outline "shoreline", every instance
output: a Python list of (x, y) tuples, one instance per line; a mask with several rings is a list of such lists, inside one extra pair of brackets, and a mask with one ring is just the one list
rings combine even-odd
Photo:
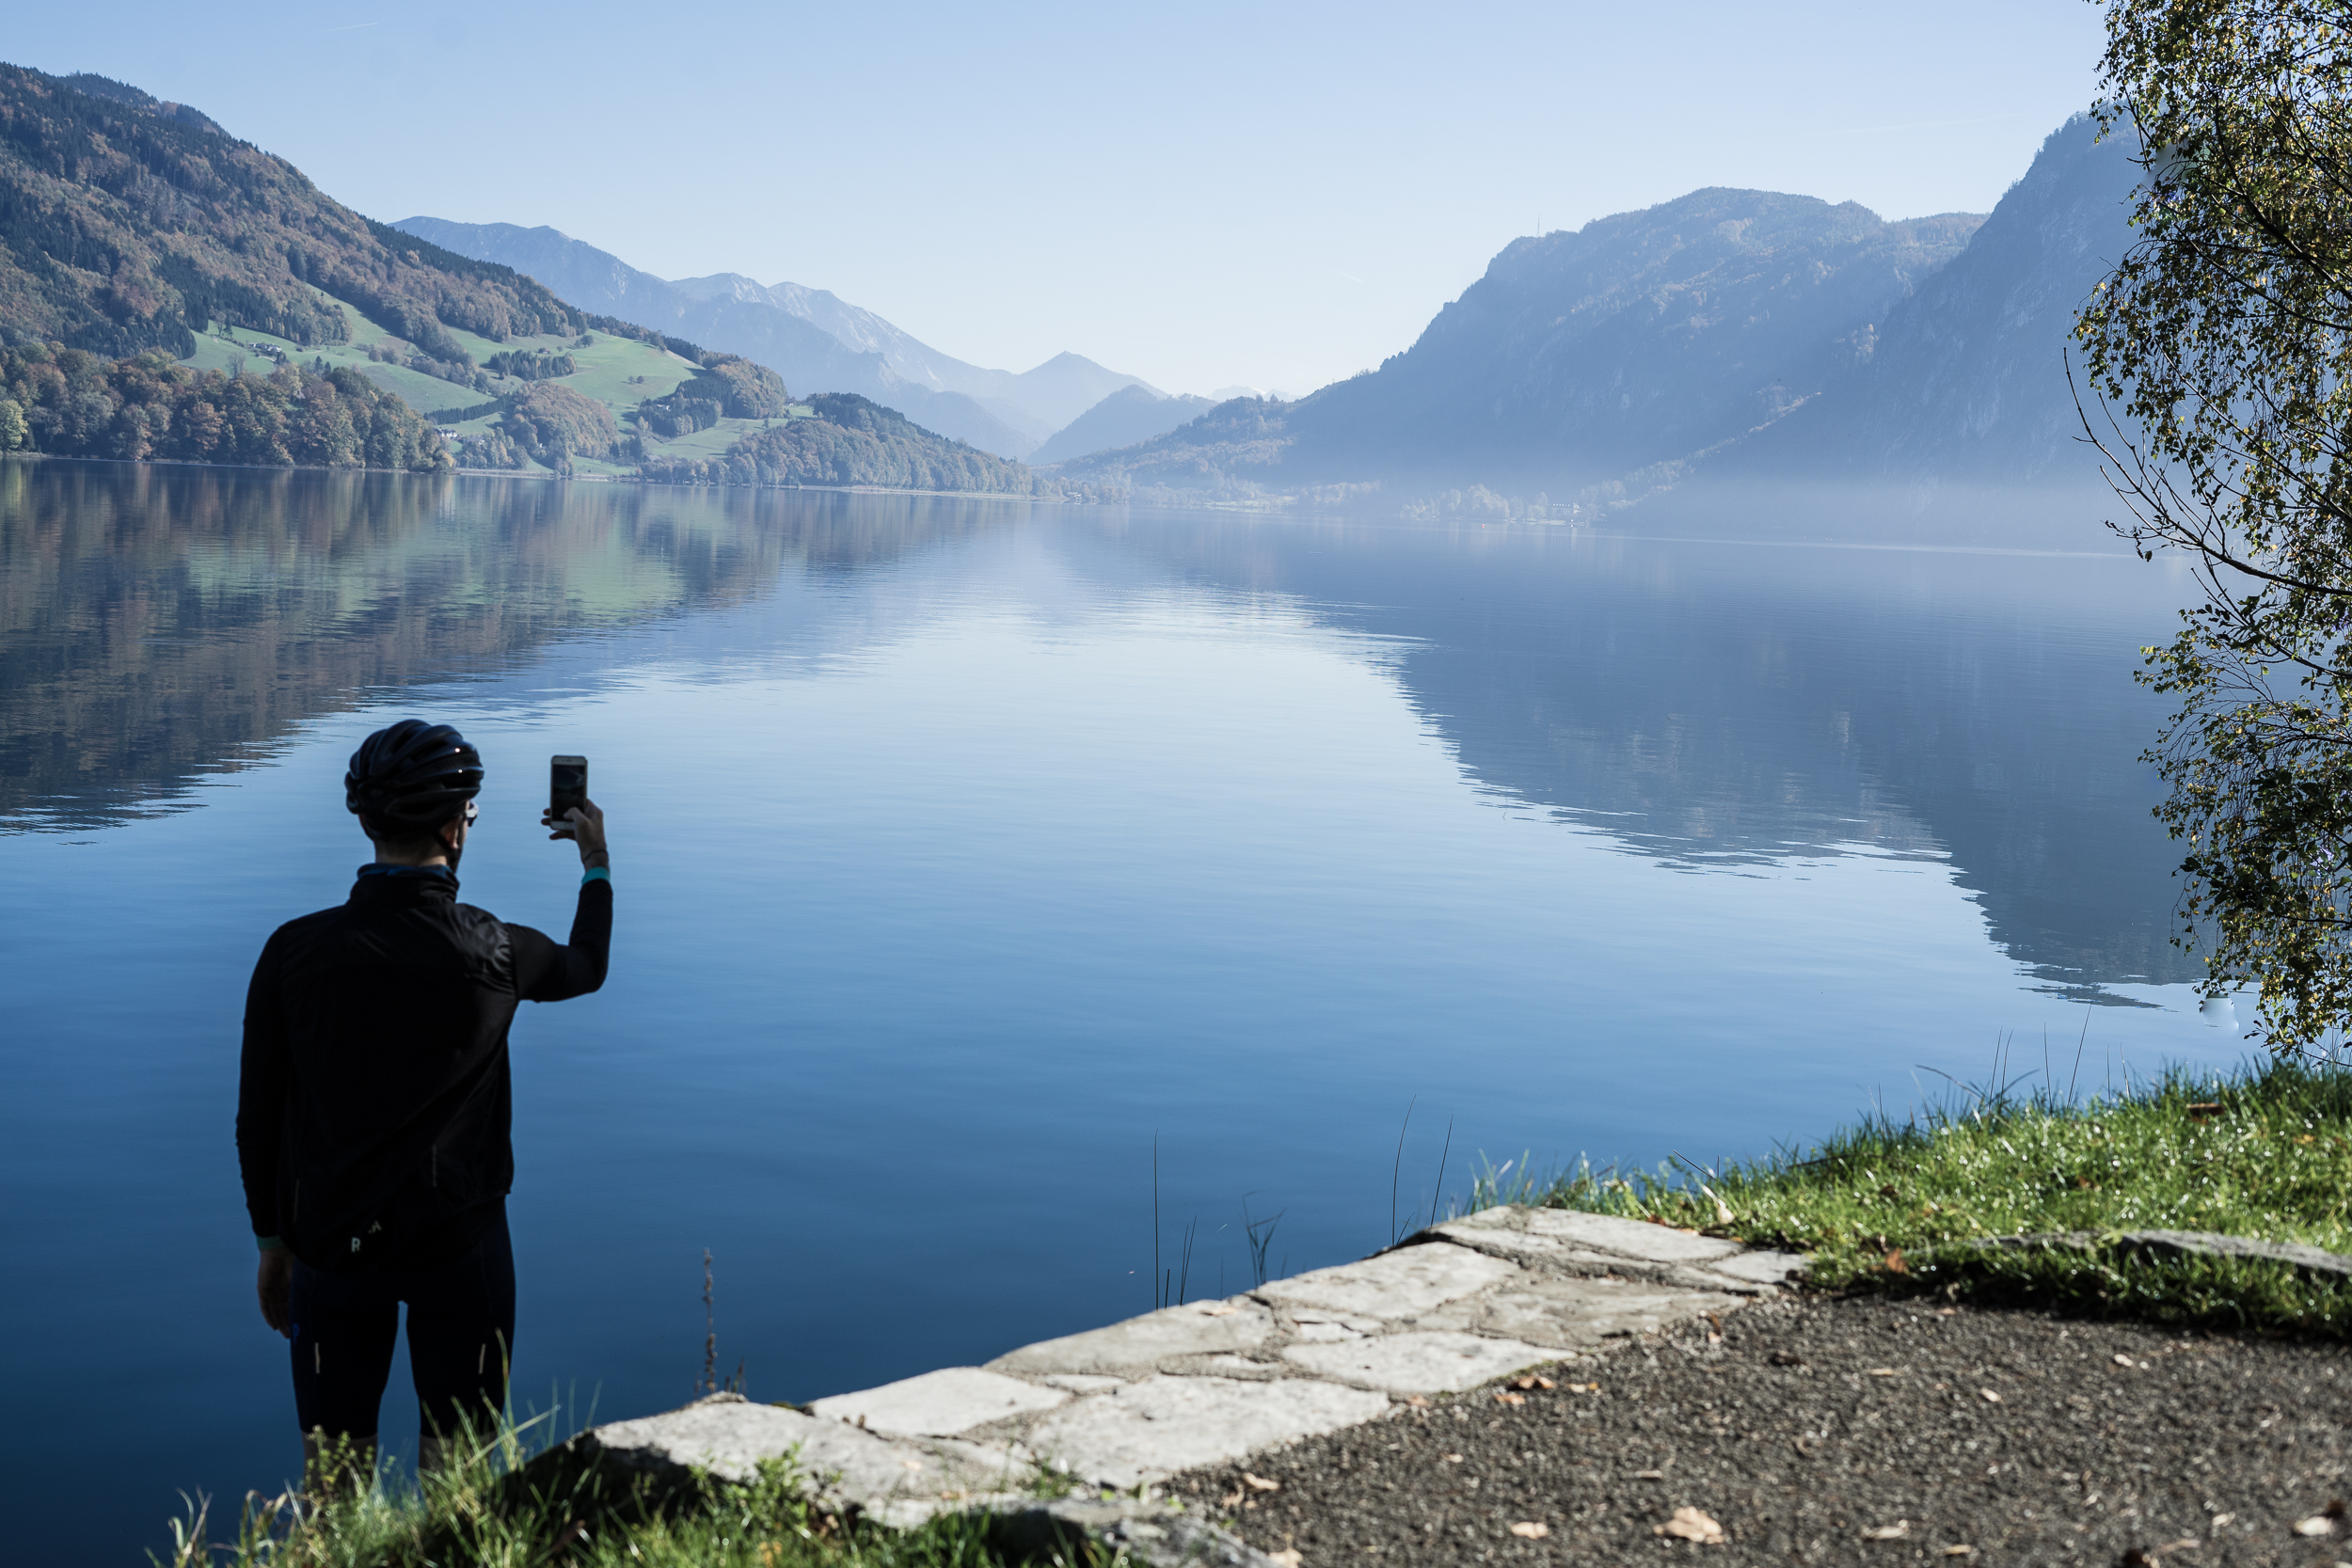
[[(603, 1423), (533, 1455), (511, 1426), (475, 1453), (462, 1480), (295, 1518), (291, 1496), (261, 1506), (285, 1528), (377, 1540), (388, 1521), (421, 1544), (456, 1526), (449, 1498), (491, 1496), (534, 1552), (588, 1517), (631, 1551), (760, 1516), (796, 1532), (811, 1568), (885, 1560), (992, 1564), (1124, 1551), (1135, 1564), (1302, 1568), (1378, 1556), (1435, 1563), (1494, 1556), (1533, 1562), (1663, 1539), (1770, 1544), (1811, 1561), (1876, 1561), (1884, 1541), (1914, 1540), (1953, 1556), (2007, 1545), (2143, 1553), (2352, 1532), (2320, 1495), (2352, 1476), (2352, 1432), (2328, 1416), (2281, 1484), (2263, 1433), (2328, 1377), (2352, 1385), (2352, 1266), (2339, 1198), (2352, 1171), (2352, 1072), (2274, 1061), (2215, 1079), (2179, 1072), (2077, 1104), (1972, 1093), (1913, 1122), (1864, 1119), (1801, 1158), (1629, 1180), (1592, 1171), (1473, 1187), (1473, 1208), (1363, 1259), (1018, 1348), (990, 1360), (791, 1405), (721, 1393), (663, 1413)], [(2126, 1406), (2185, 1435), (2150, 1480), (2106, 1459), (2118, 1430), (2078, 1389), (2128, 1372)], [(2224, 1455), (2201, 1426), (2207, 1407), (2245, 1441)], [(2183, 1487), (2236, 1498), (2176, 1519)], [(2237, 1223), (2207, 1233), (2148, 1222), (2186, 1215)], [(2228, 1399), (2209, 1398), (2226, 1361)]]

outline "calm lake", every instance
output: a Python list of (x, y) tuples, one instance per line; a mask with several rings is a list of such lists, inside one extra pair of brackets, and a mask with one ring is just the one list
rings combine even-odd
[[(341, 803), (344, 760), (364, 733), (408, 714), (459, 724), (489, 766), (464, 895), (512, 921), (567, 929), (578, 862), (534, 830), (551, 752), (585, 752), (612, 827), (618, 914), (612, 981), (594, 998), (524, 1010), (515, 1029), (518, 1405), (610, 1419), (683, 1402), (704, 1369), (703, 1250), (715, 1258), (718, 1358), (757, 1398), (801, 1400), (994, 1354), (1153, 1306), (1155, 1147), (1162, 1268), (1192, 1235), (1187, 1293), (1229, 1293), (1252, 1282), (1245, 1224), (1278, 1214), (1266, 1263), (1283, 1273), (1355, 1259), (1467, 1191), (1476, 1165), (1755, 1156), (1989, 1073), (1995, 1045), (2089, 1091), (2170, 1060), (2225, 1064), (2244, 1047), (2199, 1014), (2171, 930), (2173, 849), (2149, 816), (2157, 701), (2131, 682), (2139, 645), (2168, 637), (2185, 579), (2135, 560), (2085, 518), (2037, 554), (1640, 539), (1537, 528), (1093, 510), (981, 500), (0, 463), (0, 1383), (11, 1560), (136, 1561), (190, 1490), (225, 1512), (299, 1465), (284, 1346), (260, 1322), (230, 1134), (243, 989), (273, 927), (343, 897), (367, 847)], [(385, 1411), (387, 1441), (414, 1446), (405, 1357)]]

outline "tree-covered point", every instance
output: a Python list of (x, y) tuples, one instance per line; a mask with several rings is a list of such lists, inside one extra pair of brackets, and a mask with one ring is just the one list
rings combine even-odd
[(707, 352), (701, 356), (702, 369), (664, 398), (645, 401), (636, 412), (640, 432), (670, 439), (715, 427), (721, 418), (774, 419), (786, 417), (791, 401), (785, 383), (774, 371), (739, 356)]
[(138, 460), (158, 459), (277, 466), (301, 465), (433, 471), (451, 467), (451, 459), (435, 430), (398, 398), (374, 387), (356, 370), (341, 367), (322, 376), (285, 362), (265, 376), (193, 371), (154, 353), (110, 361), (77, 349), (26, 343), (0, 352), (0, 450), (25, 450), (58, 456)]
[(522, 467), (527, 457), (559, 472), (568, 472), (572, 456), (603, 459), (612, 456), (621, 445), (621, 436), (609, 407), (553, 382), (538, 382), (507, 403), (503, 418), (489, 431), (464, 438), (464, 467), (510, 469)]
[(115, 358), (158, 348), (184, 357), (210, 320), (275, 335), (305, 346), (348, 341), (342, 299), (445, 362), (463, 356), (443, 328), (453, 325), (501, 342), (516, 334), (580, 333), (588, 320), (535, 281), (497, 264), (473, 261), (358, 214), (326, 197), (292, 166), (220, 131), (202, 116), (94, 79), (86, 87), (22, 67), (0, 66), (0, 339), (58, 342)]
[(921, 428), (896, 412), (853, 394), (819, 394), (808, 400), (816, 418), (792, 420), (750, 432), (721, 458), (696, 460), (648, 454), (640, 465), (641, 476), (655, 482), (755, 485), (872, 485), (894, 488), (1023, 495), (1061, 494), (1059, 483), (1041, 480), (1025, 466), (994, 456)]

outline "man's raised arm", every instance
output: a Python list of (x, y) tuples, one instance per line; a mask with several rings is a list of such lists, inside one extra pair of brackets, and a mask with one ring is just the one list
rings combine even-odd
[[(612, 895), (603, 814), (591, 800), (567, 812), (568, 834), (550, 832), (550, 837), (573, 836), (578, 843), (584, 871), (568, 944), (559, 945), (541, 932), (527, 927), (511, 927), (518, 994), (524, 1000), (551, 1003), (599, 990), (608, 971), (612, 912)], [(543, 826), (555, 827), (551, 817), (543, 815)]]

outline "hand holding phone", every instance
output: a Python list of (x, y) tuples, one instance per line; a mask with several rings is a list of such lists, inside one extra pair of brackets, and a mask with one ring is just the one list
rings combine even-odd
[(570, 811), (587, 801), (588, 760), (580, 755), (556, 755), (551, 758), (549, 803), (546, 819), (553, 837), (565, 838), (575, 836), (567, 817)]
[(549, 838), (576, 840), (583, 866), (591, 869), (609, 864), (602, 811), (587, 797), (587, 760), (584, 756), (556, 756), (551, 759), (549, 803), (541, 824), (550, 830)]

